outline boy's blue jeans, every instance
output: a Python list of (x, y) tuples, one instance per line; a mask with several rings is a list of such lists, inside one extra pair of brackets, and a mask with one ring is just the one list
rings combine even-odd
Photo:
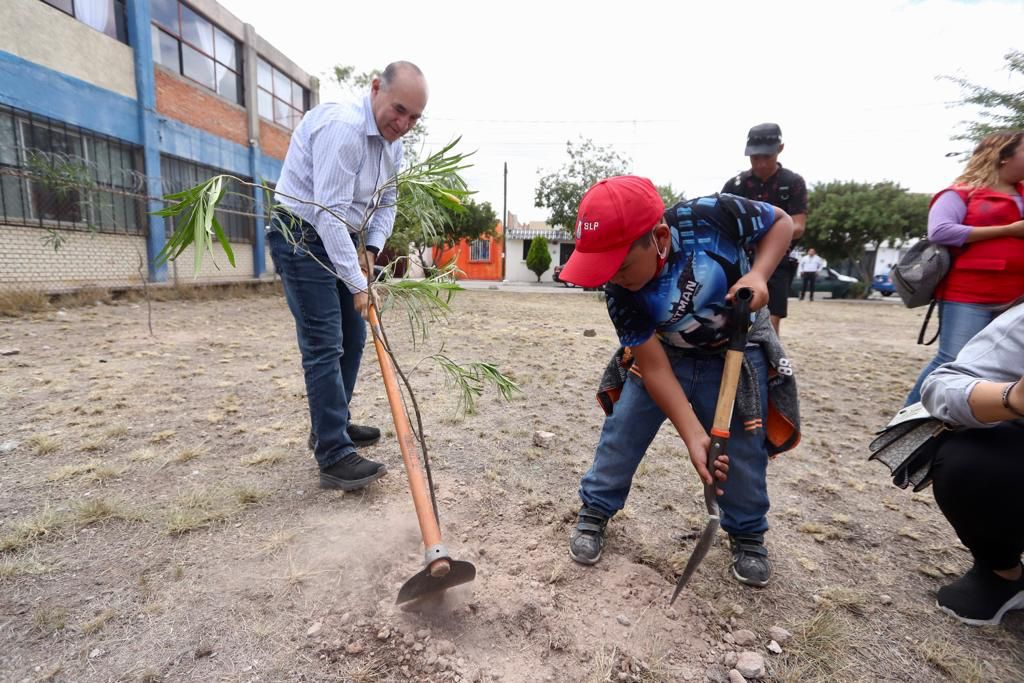
[[(579, 494), (583, 504), (611, 516), (624, 507), (634, 473), (666, 417), (648, 393), (640, 379), (629, 375), (611, 415), (606, 418), (591, 467), (582, 478)], [(722, 529), (731, 534), (759, 534), (768, 530), (767, 513), (770, 505), (766, 485), (767, 454), (763, 430), (745, 431), (742, 418), (734, 413), (727, 448), (730, 463), (728, 479), (721, 487), (725, 494), (719, 497)], [(680, 356), (670, 353), (673, 370), (702, 425), (710, 432), (712, 425), (724, 364), (724, 356)], [(745, 354), (756, 370), (763, 413), (767, 405), (767, 377), (765, 356), (759, 347), (747, 347)], [(696, 472), (687, 464), (687, 469), (696, 480)]]

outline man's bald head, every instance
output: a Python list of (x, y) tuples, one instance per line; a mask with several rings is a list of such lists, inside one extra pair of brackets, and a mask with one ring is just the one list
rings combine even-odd
[(371, 88), (371, 106), (378, 129), (383, 137), (389, 141), (394, 141), (407, 134), (423, 114), (427, 100), (427, 85), (421, 70), (413, 63), (405, 61), (398, 61), (388, 64), (381, 76), (374, 78)]

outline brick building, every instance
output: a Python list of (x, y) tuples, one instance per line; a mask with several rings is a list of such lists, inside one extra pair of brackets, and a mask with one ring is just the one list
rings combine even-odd
[[(163, 206), (157, 198), (221, 172), (250, 181), (276, 183), (292, 129), (319, 97), (317, 81), (213, 0), (4, 0), (4, 19), (0, 23), (0, 231), (4, 236), (0, 259), (0, 288), (66, 289), (86, 285), (106, 286), (139, 283), (141, 269), (153, 282), (192, 277), (191, 258), (181, 258), (182, 265), (153, 265), (172, 225), (152, 212)], [(272, 267), (264, 241), (263, 194), (237, 184), (218, 216), (232, 243), (237, 268), (231, 269), (222, 256), (205, 260), (201, 280), (263, 277)]]

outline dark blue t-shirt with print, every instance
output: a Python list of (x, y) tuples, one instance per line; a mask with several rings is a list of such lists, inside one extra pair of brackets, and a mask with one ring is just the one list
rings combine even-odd
[(683, 201), (666, 210), (664, 215), (672, 236), (672, 250), (664, 267), (654, 279), (636, 293), (610, 283), (606, 288), (608, 310), (622, 346), (638, 346), (657, 333), (663, 342), (674, 346), (705, 349), (717, 347), (727, 342), (729, 337), (728, 306), (725, 297), (729, 289), (751, 267), (744, 248), (757, 242), (775, 222), (775, 209), (770, 204), (748, 200), (727, 193)]

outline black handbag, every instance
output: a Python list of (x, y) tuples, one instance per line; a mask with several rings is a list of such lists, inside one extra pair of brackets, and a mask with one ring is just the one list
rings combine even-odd
[(931, 485), (932, 463), (938, 448), (950, 430), (944, 423), (931, 417), (921, 403), (915, 403), (900, 410), (896, 415), (869, 445), (870, 455), (869, 460), (876, 460), (886, 465), (892, 474), (893, 484), (904, 489), (911, 485), (916, 493)]

